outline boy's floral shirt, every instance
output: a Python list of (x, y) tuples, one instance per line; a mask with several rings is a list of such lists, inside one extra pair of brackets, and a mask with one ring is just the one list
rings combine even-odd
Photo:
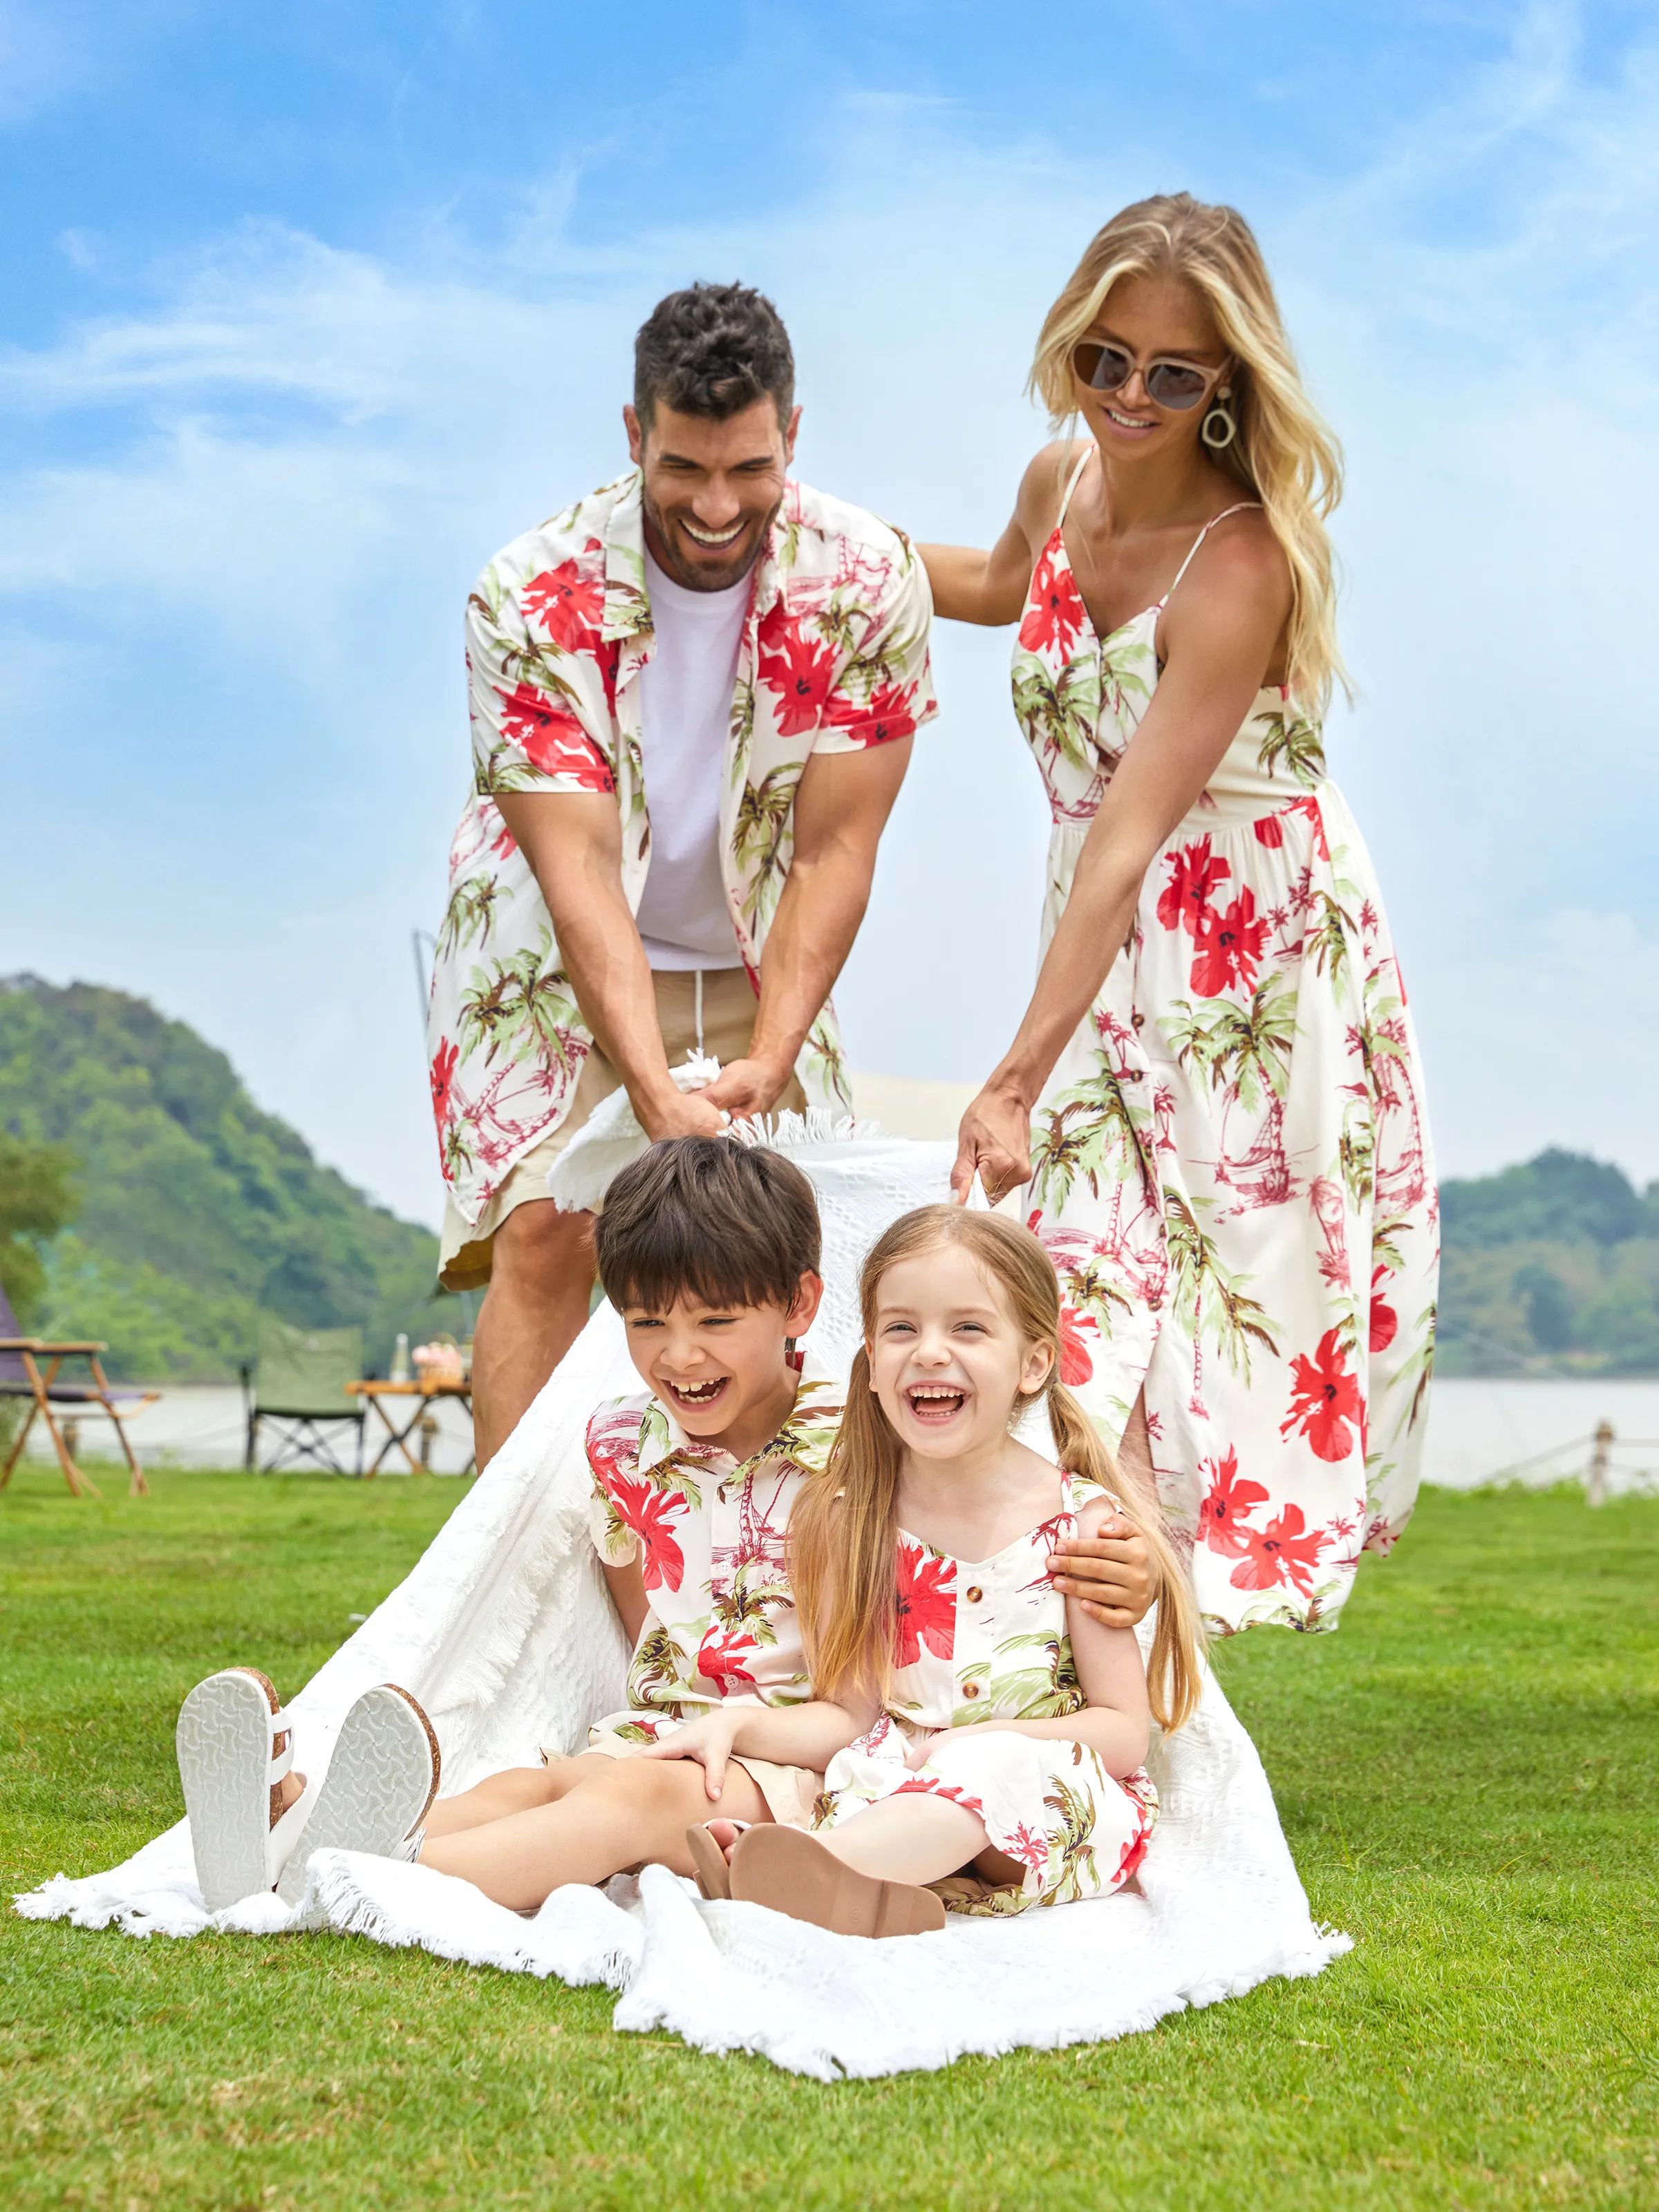
[[(428, 1023), (429, 1079), (444, 1177), (464, 1218), (475, 1222), (519, 1157), (564, 1119), (592, 1039), (561, 963), (546, 902), (494, 803), (503, 791), (614, 794), (623, 827), (622, 880), (630, 908), (636, 909), (649, 866), (649, 823), (641, 763), (640, 673), (652, 657), (654, 634), (644, 576), (641, 476), (636, 468), (514, 542), (488, 565), (469, 599), (466, 617), (475, 785), (452, 842), (449, 899), (437, 942)], [(755, 570), (732, 703), (720, 807), (722, 872), (736, 948), (757, 988), (763, 945), (792, 860), (795, 789), (811, 752), (859, 750), (910, 734), (936, 713), (927, 651), (932, 603), (926, 573), (904, 536), (867, 513), (792, 481)], [(834, 1010), (828, 1001), (804, 1043), (795, 1070), (811, 1103), (850, 1105)]]
[(807, 1350), (794, 1408), (776, 1437), (746, 1462), (686, 1437), (671, 1412), (650, 1393), (618, 1400), (599, 1409), (589, 1424), (586, 1444), (595, 1485), (589, 1525), (601, 1561), (620, 1566), (640, 1556), (650, 1607), (629, 1668), (628, 1711), (607, 1717), (598, 1727), (634, 1741), (653, 1741), (664, 1723), (695, 1718), (698, 1709), (731, 1699), (769, 1705), (802, 1703), (812, 1696), (796, 1611), (784, 1567), (789, 1512), (803, 1480), (823, 1470), (841, 1419), (845, 1386)]

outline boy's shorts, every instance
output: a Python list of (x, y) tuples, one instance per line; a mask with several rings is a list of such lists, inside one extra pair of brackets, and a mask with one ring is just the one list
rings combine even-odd
[[(616, 1068), (595, 1042), (585, 1060), (568, 1113), (558, 1126), (537, 1140), (516, 1162), (475, 1224), (469, 1224), (452, 1200), (447, 1199), (438, 1271), (440, 1285), (450, 1291), (477, 1290), (489, 1282), (494, 1236), (506, 1217), (527, 1200), (548, 1200), (547, 1172), (604, 1100), (623, 1086)], [(738, 969), (653, 972), (658, 1017), (669, 1066), (678, 1066), (695, 1050), (718, 1059), (723, 1066), (748, 1055), (758, 1003), (746, 970)], [(798, 1079), (793, 1075), (774, 1109), (805, 1112), (806, 1101)]]
[[(823, 1774), (805, 1768), (781, 1765), (745, 1755), (732, 1754), (732, 1763), (743, 1767), (757, 1785), (773, 1821), (805, 1830), (811, 1828), (815, 1802), (824, 1784)], [(588, 1752), (615, 1758), (637, 1757), (646, 1747), (599, 1727), (589, 1732)], [(544, 1749), (544, 1759), (562, 1755)]]

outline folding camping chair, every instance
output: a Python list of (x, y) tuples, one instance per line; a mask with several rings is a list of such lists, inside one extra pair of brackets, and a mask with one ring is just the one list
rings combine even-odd
[[(104, 1373), (100, 1357), (108, 1346), (101, 1340), (50, 1340), (23, 1335), (3, 1288), (0, 1285), (0, 1398), (30, 1399), (30, 1408), (0, 1472), (0, 1490), (7, 1487), (37, 1415), (43, 1419), (53, 1441), (59, 1466), (72, 1496), (100, 1496), (96, 1485), (78, 1468), (53, 1408), (74, 1407), (77, 1415), (98, 1412), (112, 1420), (130, 1469), (129, 1494), (149, 1496), (149, 1486), (123, 1425), (127, 1419), (160, 1399), (159, 1392), (112, 1388)], [(61, 1381), (58, 1375), (65, 1359), (87, 1360), (90, 1370), (90, 1382)]]
[[(364, 1404), (348, 1396), (344, 1385), (362, 1378), (362, 1330), (360, 1326), (325, 1330), (297, 1329), (268, 1314), (258, 1318), (258, 1362), (241, 1367), (247, 1421), (245, 1468), (249, 1471), (270, 1472), (309, 1462), (335, 1474), (362, 1474)], [(348, 1468), (335, 1453), (335, 1434), (341, 1427), (350, 1428), (355, 1442), (353, 1464)], [(262, 1467), (258, 1462), (258, 1431), (263, 1422), (275, 1431), (271, 1455)]]

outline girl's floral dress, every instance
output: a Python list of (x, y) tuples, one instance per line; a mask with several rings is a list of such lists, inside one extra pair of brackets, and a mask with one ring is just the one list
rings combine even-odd
[(1111, 1893), (1139, 1866), (1157, 1812), (1157, 1793), (1144, 1769), (1120, 1782), (1107, 1772), (1093, 1749), (1079, 1741), (992, 1729), (946, 1740), (914, 1771), (905, 1756), (921, 1736), (995, 1720), (1054, 1718), (1085, 1706), (1066, 1630), (1064, 1598), (1051, 1584), (1047, 1559), (1056, 1541), (1076, 1532), (1078, 1510), (1097, 1487), (1062, 1473), (1060, 1512), (982, 1562), (958, 1561), (902, 1531), (898, 1545), (899, 1605), (897, 1662), (886, 1710), (868, 1734), (833, 1758), (814, 1812), (815, 1828), (836, 1827), (886, 1797), (928, 1793), (961, 1804), (983, 1820), (991, 1843), (1025, 1868), (1021, 1885), (1001, 1887), (958, 1878), (937, 1886), (949, 1909), (985, 1916)]
[[(1147, 870), (1132, 934), (1035, 1109), (1027, 1218), (1055, 1261), (1068, 1304), (1063, 1377), (1112, 1434), (1120, 1436), (1142, 1389), (1163, 1506), (1174, 1534), (1190, 1544), (1197, 1595), (1211, 1626), (1224, 1632), (1267, 1620), (1307, 1629), (1334, 1626), (1364, 1548), (1389, 1550), (1409, 1519), (1419, 1483), (1438, 1267), (1437, 1204), (1416, 1042), (1370, 859), (1346, 803), (1326, 774), (1320, 729), (1279, 689), (1263, 689), (1206, 789)], [(1092, 448), (1073, 471), (1055, 528), (1036, 565), (1013, 661), (1014, 708), (1047, 786), (1053, 820), (1043, 947), (1064, 910), (1088, 829), (1158, 682), (1156, 628), (1170, 595), (1103, 640), (1094, 630), (1066, 556), (1063, 515)]]

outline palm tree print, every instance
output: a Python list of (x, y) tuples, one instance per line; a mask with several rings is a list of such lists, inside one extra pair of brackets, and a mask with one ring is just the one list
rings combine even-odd
[(1192, 1208), (1179, 1194), (1165, 1189), (1166, 1229), (1175, 1310), (1197, 1342), (1206, 1335), (1218, 1346), (1229, 1365), (1248, 1381), (1253, 1346), (1276, 1358), (1279, 1349), (1267, 1310), (1242, 1288), (1252, 1278), (1230, 1270), (1221, 1259), (1218, 1244), (1200, 1226)]
[(438, 956), (446, 957), (477, 938), (483, 939), (489, 934), (495, 907), (501, 895), (501, 887), (493, 873), (478, 873), (457, 884), (451, 894), (438, 937)]
[(1317, 725), (1306, 717), (1291, 711), (1262, 715), (1258, 725), (1262, 732), (1257, 757), (1261, 769), (1272, 776), (1282, 763), (1296, 782), (1311, 791), (1325, 779), (1325, 760), (1322, 735)]
[(569, 1070), (579, 1065), (579, 1055), (572, 1049), (580, 1018), (564, 973), (545, 968), (550, 945), (545, 943), (538, 951), (526, 950), (508, 959), (473, 969), (460, 1004), (458, 1038), (463, 1054), (481, 1049), (486, 1064), (499, 1058), (514, 1066), (530, 1060)]

